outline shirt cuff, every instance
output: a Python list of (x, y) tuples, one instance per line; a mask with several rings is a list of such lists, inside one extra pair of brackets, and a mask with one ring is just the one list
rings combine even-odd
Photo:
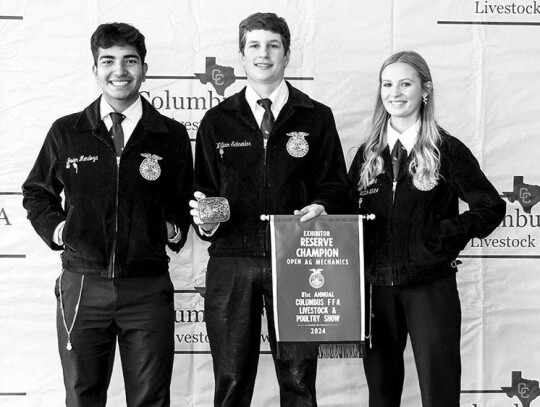
[(215, 227), (208, 231), (205, 231), (200, 225), (198, 226), (200, 233), (204, 236), (209, 237), (213, 236), (219, 227), (220, 223), (217, 223)]
[(182, 236), (181, 230), (174, 224), (171, 225), (173, 226), (175, 235), (172, 238), (168, 239), (168, 242), (171, 243), (177, 243), (181, 240)]
[(65, 221), (63, 221), (59, 223), (55, 229), (53, 234), (52, 241), (59, 246), (63, 246), (64, 243), (62, 239), (62, 235), (65, 223)]

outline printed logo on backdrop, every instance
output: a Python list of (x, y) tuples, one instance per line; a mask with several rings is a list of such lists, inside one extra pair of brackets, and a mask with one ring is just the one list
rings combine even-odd
[(540, 4), (536, 0), (532, 1), (521, 1), (503, 2), (485, 0), (481, 1), (474, 1), (474, 13), (484, 15), (540, 15)]
[(469, 243), (467, 252), (461, 257), (478, 257), (471, 253), (481, 251), (484, 257), (532, 258), (540, 258), (538, 251), (540, 243), (540, 205), (536, 205), (540, 202), (540, 186), (530, 182), (525, 182), (524, 176), (514, 176), (512, 190), (502, 192), (501, 196), (508, 201), (506, 216), (497, 229), (489, 236), (485, 238), (473, 238)]
[(523, 209), (526, 214), (531, 214), (532, 209), (540, 200), (540, 185), (535, 185), (524, 183), (524, 176), (515, 176), (513, 183), (513, 191), (509, 192), (503, 192), (503, 196), (509, 200), (509, 202), (513, 203), (517, 201)]
[[(175, 290), (175, 354), (210, 354), (209, 341), (205, 323), (204, 301), (205, 291), (205, 287), (193, 287), (192, 289), (182, 290)], [(269, 340), (267, 332), (265, 330), (266, 322), (262, 321), (263, 331), (261, 334), (261, 354), (270, 354)], [(203, 270), (201, 274), (205, 274), (207, 270)]]
[[(525, 378), (522, 377), (522, 371), (512, 371), (511, 378), (511, 386), (501, 386), (500, 390), (496, 389), (490, 390), (462, 390), (461, 394), (505, 394), (510, 400), (507, 404), (501, 400), (497, 400), (495, 404), (495, 395), (493, 398), (493, 405), (504, 407), (529, 407), (533, 406), (533, 401), (540, 396), (540, 392), (539, 381)], [(492, 404), (481, 404), (477, 402), (472, 402), (471, 407), (479, 407)], [(540, 406), (540, 402), (535, 404)], [(462, 397), (462, 402), (464, 401), (464, 397)], [(519, 400), (517, 403), (515, 399)], [(501, 396), (496, 396), (498, 398)]]
[(515, 1), (469, 0), (468, 12), (471, 19), (465, 20), (443, 20), (437, 21), (438, 24), (457, 25), (467, 24), (472, 25), (524, 26), (540, 26), (540, 22), (531, 20), (531, 18), (540, 16), (540, 2), (536, 0)]
[(12, 226), (12, 223), (11, 223), (9, 218), (5, 207), (1, 206), (0, 207), (0, 226)]
[(540, 394), (539, 381), (522, 378), (522, 371), (512, 371), (512, 383), (510, 387), (500, 387), (506, 394), (510, 398), (516, 397), (521, 403), (522, 407), (530, 407), (533, 400), (535, 400)]
[(11, 15), (11, 16), (4, 15), (0, 15), (0, 20), (23, 20), (23, 16), (15, 16)]
[[(147, 75), (148, 80), (174, 80), (173, 83), (162, 88), (156, 88), (140, 92), (153, 106), (163, 114), (179, 121), (186, 126), (192, 140), (194, 139), (204, 113), (224, 100), (228, 95), (227, 89), (240, 80), (246, 80), (246, 76), (237, 76), (233, 67), (219, 64), (214, 56), (206, 56), (205, 61), (205, 67), (204, 72), (195, 73), (191, 75)], [(284, 77), (288, 81), (303, 80), (314, 80), (314, 77)], [(183, 81), (198, 81), (202, 86), (191, 86), (183, 87)]]
[[(175, 307), (175, 322), (176, 326), (175, 335), (175, 349), (176, 353), (206, 353), (209, 349), (209, 345), (208, 336), (206, 332), (205, 323), (204, 303), (203, 299), (204, 288), (195, 286), (193, 290), (175, 290), (175, 294), (182, 294), (175, 305), (181, 304), (180, 308)], [(190, 307), (184, 307), (189, 303)], [(188, 296), (191, 297), (188, 301)]]
[[(17, 240), (12, 238), (11, 234), (20, 234), (20, 226), (26, 223), (26, 214), (21, 205), (22, 192), (16, 192), (0, 191), (0, 235), (4, 237), (6, 244), (0, 246), (0, 259), (26, 259), (26, 254), (15, 252), (13, 248), (10, 248), (9, 242), (14, 242)], [(16, 251), (20, 251), (20, 246), (14, 245)], [(2, 267), (2, 263), (0, 261), (0, 268)]]
[[(4, 236), (7, 234), (5, 226), (13, 226), (13, 218), (11, 209), (3, 198), (9, 196), (17, 196), (17, 206), (20, 205), (20, 199), (17, 195), (23, 195), (19, 192), (10, 192), (0, 191), (0, 197), (3, 197), (0, 201), (0, 232)], [(5, 248), (0, 248), (0, 259), (11, 259), (16, 258), (23, 259), (27, 256), (24, 254), (7, 253)], [(24, 16), (14, 15), (3, 15), (0, 10), (0, 22), (17, 21), (22, 21)], [(4, 393), (0, 392), (0, 396), (9, 395), (26, 395), (26, 393)], [(14, 230), (11, 227), (9, 231)]]
[(216, 57), (206, 57), (206, 69), (204, 73), (195, 73), (195, 77), (204, 85), (210, 83), (214, 88), (218, 94), (218, 95), (223, 96), (226, 89), (236, 81), (236, 78), (234, 72), (234, 68), (226, 66), (216, 65)]

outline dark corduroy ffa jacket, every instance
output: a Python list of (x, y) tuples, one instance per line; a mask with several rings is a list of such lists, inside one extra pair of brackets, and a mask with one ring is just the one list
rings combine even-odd
[[(440, 146), (441, 164), (439, 184), (429, 191), (421, 191), (415, 187), (407, 170), (409, 162), (404, 162), (394, 192), (389, 148), (382, 154), (385, 165), (384, 172), (377, 177), (374, 184), (359, 192), (357, 188), (360, 169), (363, 163), (363, 148), (359, 149), (350, 168), (349, 173), (354, 199), (358, 203), (359, 213), (376, 215), (375, 221), (365, 221), (365, 269), (368, 282), (377, 285), (401, 285), (435, 280), (454, 274), (457, 270), (456, 258), (472, 237), (484, 237), (491, 233), (504, 218), (506, 205), (497, 191), (482, 172), (476, 159), (463, 143), (442, 130), (442, 142)], [(459, 198), (467, 203), (470, 209), (459, 214)]]
[[(143, 113), (118, 162), (111, 138), (99, 114), (99, 98), (82, 112), (60, 118), (52, 125), (33, 168), (23, 186), (23, 204), (36, 231), (52, 249), (63, 250), (62, 265), (65, 270), (111, 278), (161, 274), (167, 271), (169, 258), (166, 253), (167, 237), (166, 221), (177, 225), (182, 233), (182, 240), (176, 244), (170, 244), (171, 249), (178, 251), (184, 245), (191, 220), (188, 203), (192, 190), (193, 169), (190, 140), (183, 125), (158, 113), (143, 97)], [(54, 230), (64, 219), (63, 239), (65, 246), (61, 248), (52, 241)], [(62, 205), (61, 193), (65, 194), (65, 204)]]
[[(347, 197), (347, 175), (342, 149), (331, 110), (288, 84), (289, 98), (276, 120), (265, 149), (259, 127), (245, 98), (245, 89), (208, 111), (202, 121), (197, 135), (194, 188), (210, 196), (222, 196), (229, 200), (231, 211), (230, 220), (221, 224), (211, 239), (210, 254), (216, 256), (269, 256), (268, 222), (260, 219), (262, 214), (293, 214), (294, 210), (316, 203), (323, 205), (328, 213), (342, 213)], [(304, 132), (304, 141), (295, 147), (291, 139)], [(307, 142), (308, 151), (303, 155), (302, 147), (306, 147)]]

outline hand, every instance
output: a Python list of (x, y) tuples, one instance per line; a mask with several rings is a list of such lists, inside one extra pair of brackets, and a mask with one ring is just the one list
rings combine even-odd
[(325, 210), (324, 206), (323, 206), (319, 204), (310, 204), (300, 210), (296, 210), (294, 211), (294, 215), (302, 215), (301, 219), (300, 217), (300, 222), (304, 222), (319, 216), (322, 215), (327, 215), (327, 212)]
[(192, 208), (190, 213), (193, 218), (194, 223), (199, 226), (207, 233), (211, 233), (220, 223), (203, 223), (199, 217), (199, 213), (198, 200), (206, 198), (205, 194), (199, 191), (195, 191), (194, 196), (195, 200), (190, 200), (188, 205)]

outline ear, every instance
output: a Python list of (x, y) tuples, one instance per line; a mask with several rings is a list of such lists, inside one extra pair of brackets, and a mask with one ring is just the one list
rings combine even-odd
[(96, 81), (98, 80), (98, 71), (96, 66), (95, 63), (92, 67), (92, 72)]
[(424, 89), (423, 96), (429, 96), (433, 88), (433, 85), (431, 81), (429, 81), (425, 83), (424, 82), (423, 91)]
[(147, 63), (144, 63), (142, 66), (143, 75), (142, 76), (142, 81), (144, 82), (146, 80), (147, 70), (148, 72), (148, 67)]
[(290, 56), (291, 52), (290, 47), (285, 55), (284, 62), (284, 67), (287, 67), (290, 60)]
[(243, 51), (239, 51), (239, 55), (238, 53), (242, 66), (246, 67), (245, 66), (245, 56)]

